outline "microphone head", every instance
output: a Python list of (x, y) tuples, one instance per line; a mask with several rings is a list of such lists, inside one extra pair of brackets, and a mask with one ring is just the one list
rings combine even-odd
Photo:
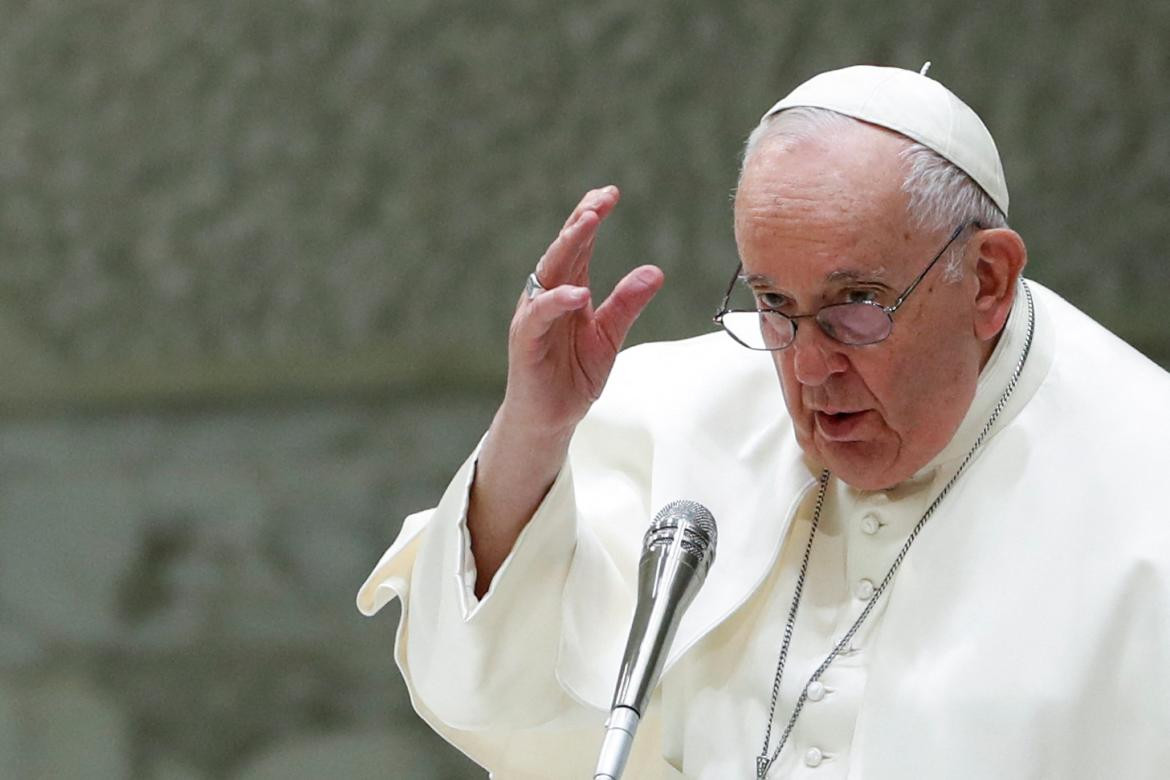
[(704, 575), (714, 561), (717, 541), (716, 523), (711, 512), (702, 504), (688, 500), (676, 500), (663, 507), (652, 520), (644, 538), (643, 554), (674, 545), (677, 536), (681, 535), (680, 546), (698, 560), (698, 568)]

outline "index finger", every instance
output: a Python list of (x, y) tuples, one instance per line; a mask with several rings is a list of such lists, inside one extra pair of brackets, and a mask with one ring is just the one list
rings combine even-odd
[(535, 272), (539, 281), (544, 287), (551, 289), (562, 284), (570, 283), (587, 286), (587, 260), (600, 220), (593, 211), (586, 209), (578, 220), (568, 227), (564, 228), (538, 261)]
[(587, 192), (564, 223), (562, 230), (566, 229), (575, 223), (585, 211), (594, 211), (603, 220), (608, 216), (620, 198), (620, 190), (614, 185), (607, 186)]

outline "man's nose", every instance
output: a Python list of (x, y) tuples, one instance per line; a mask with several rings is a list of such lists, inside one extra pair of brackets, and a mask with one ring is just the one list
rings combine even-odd
[(794, 373), (797, 380), (803, 385), (818, 386), (827, 381), (830, 376), (844, 372), (848, 367), (848, 358), (841, 352), (842, 346), (825, 334), (814, 321), (804, 321), (798, 329), (793, 342), (789, 349), (792, 355)]

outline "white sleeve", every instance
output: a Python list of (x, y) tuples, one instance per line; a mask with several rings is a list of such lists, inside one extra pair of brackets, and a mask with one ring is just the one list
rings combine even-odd
[[(402, 611), (394, 655), (408, 686), (415, 709), (436, 731), (500, 778), (584, 777), (593, 767), (635, 593), (637, 560), (648, 514), (655, 442), (638, 401), (648, 393), (644, 373), (623, 372), (619, 361), (605, 393), (576, 431), (565, 465), (479, 601), (474, 596), (475, 569), (466, 528), (466, 513), (477, 453), (463, 463), (436, 508), (408, 517), (396, 541), (379, 562), (357, 595), (359, 610), (371, 615), (394, 598), (401, 598)], [(631, 764), (639, 777), (658, 777), (663, 763), (654, 735), (657, 717), (648, 718)]]
[(466, 526), (466, 510), (478, 450), (464, 463), (435, 509), (408, 517), (398, 538), (359, 590), (358, 607), (364, 614), (372, 614), (396, 596), (402, 598), (405, 641), (404, 654), (411, 670), (407, 680), (414, 694), (447, 724), (465, 729), (490, 726), (526, 727), (549, 721), (565, 703), (554, 676), (560, 634), (562, 589), (571, 564), (577, 535), (574, 494), (570, 468), (566, 465), (519, 536), (482, 600), (474, 597), (475, 567)]
[(369, 616), (396, 597), (403, 603), (394, 656), (406, 682), (416, 711), (443, 737), (492, 772), (494, 778), (522, 779), (583, 777), (596, 757), (605, 714), (580, 703), (561, 688), (556, 673), (562, 622), (562, 593), (576, 547), (577, 523), (571, 469), (566, 466), (519, 537), (482, 601), (474, 599), (474, 570), (466, 530), (467, 499), (476, 464), (474, 453), (458, 472), (436, 508), (408, 517), (397, 540), (379, 562), (358, 593), (358, 608)]

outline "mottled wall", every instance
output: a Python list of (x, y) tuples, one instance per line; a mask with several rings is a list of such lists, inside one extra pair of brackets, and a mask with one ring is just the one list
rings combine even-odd
[[(463, 456), (491, 411), (488, 402), (452, 393), (431, 398), (396, 397), (383, 404), (308, 403), (185, 412), (133, 412), (7, 421), (0, 433), (0, 692), (0, 778), (232, 777), (247, 778), (321, 778), (327, 765), (335, 777), (457, 777), (450, 757), (417, 726), (390, 659), (390, 623), (366, 621), (352, 607), (355, 588), (397, 524), (392, 512), (424, 505), (442, 489), (451, 463)], [(316, 762), (295, 771), (294, 756), (311, 749)], [(380, 772), (393, 759), (416, 771)]]
[(728, 222), (739, 144), (761, 113), (796, 82), (824, 68), (870, 61), (931, 69), (981, 113), (999, 141), (1013, 197), (1012, 221), (1030, 243), (1030, 271), (1164, 364), (1170, 363), (1170, 334), (1161, 315), (1170, 285), (1170, 89), (1170, 3), (918, 2), (479, 2), (272, 0), (0, 0), (0, 520), (0, 778), (479, 777), (414, 719), (390, 660), (392, 619), (361, 620), (351, 606), (354, 591), (407, 512), (430, 504), (486, 423), (501, 388), (505, 326), (521, 282), (583, 188), (614, 181), (624, 201), (604, 230), (594, 277), (605, 288), (632, 264), (659, 262), (669, 285), (634, 330), (635, 341), (703, 332), (735, 257)]

